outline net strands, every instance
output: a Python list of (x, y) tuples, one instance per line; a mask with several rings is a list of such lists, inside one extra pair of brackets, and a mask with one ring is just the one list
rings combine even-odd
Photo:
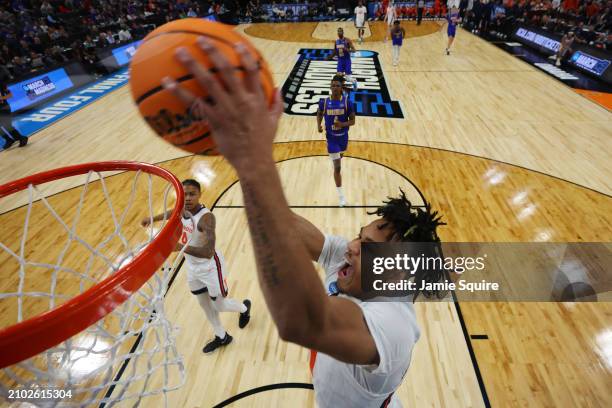
[[(36, 406), (112, 406), (121, 401), (129, 400), (129, 405), (138, 405), (143, 398), (177, 389), (184, 383), (184, 368), (182, 359), (175, 346), (176, 328), (165, 317), (163, 300), (171, 276), (181, 258), (179, 255), (172, 265), (167, 261), (144, 285), (108, 314), (82, 332), (35, 356), (0, 370), (0, 393), (8, 403), (8, 390), (23, 389), (53, 389), (70, 391), (70, 398), (32, 401)], [(114, 207), (105, 178), (97, 171), (88, 171), (71, 222), (65, 222), (36, 185), (30, 184), (27, 188), (28, 200), (19, 248), (13, 249), (0, 240), (0, 254), (18, 264), (18, 282), (16, 290), (0, 292), (0, 302), (16, 301), (16, 316), (10, 324), (18, 323), (33, 316), (27, 316), (28, 302), (46, 302), (45, 311), (51, 310), (119, 271), (154, 240), (159, 231), (150, 227), (147, 232), (138, 227), (143, 239), (133, 243), (138, 234), (126, 234), (128, 215), (133, 209), (142, 176), (146, 173), (147, 206), (148, 218), (152, 219), (156, 206), (152, 175), (138, 170), (134, 174), (129, 195), (122, 211)], [(66, 242), (56, 244), (61, 248), (54, 262), (41, 262), (29, 258), (28, 237), (35, 203), (59, 224), (67, 237)], [(91, 185), (96, 185), (104, 199), (105, 211), (99, 212), (111, 215), (103, 220), (112, 231), (94, 243), (78, 235), (78, 228)], [(81, 262), (82, 267), (65, 265), (66, 258), (77, 249), (88, 254)], [(172, 185), (167, 183), (161, 196), (164, 215), (170, 208)], [(26, 290), (27, 282), (34, 279), (46, 280), (48, 290)], [(75, 293), (66, 296), (59, 288), (66, 280), (70, 280)], [(165, 226), (168, 220), (164, 218), (159, 229)]]

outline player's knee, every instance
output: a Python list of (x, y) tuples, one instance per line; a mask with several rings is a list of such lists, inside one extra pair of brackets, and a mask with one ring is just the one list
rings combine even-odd
[(216, 297), (211, 299), (213, 299), (213, 306), (217, 312), (222, 312), (224, 311), (223, 298), (221, 297)]
[(341, 153), (329, 153), (330, 160), (334, 163), (334, 167), (337, 160), (338, 164), (340, 160), (342, 156), (341, 157)]

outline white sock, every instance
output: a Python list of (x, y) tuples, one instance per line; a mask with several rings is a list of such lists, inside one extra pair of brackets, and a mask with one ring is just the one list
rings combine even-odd
[(208, 294), (209, 293), (203, 293), (196, 296), (197, 300), (204, 311), (207, 317), (213, 328), (213, 330), (216, 336), (222, 339), (226, 336), (226, 332), (221, 323), (219, 317), (219, 313), (215, 307), (212, 300)]
[(339, 197), (343, 198), (344, 196), (342, 187), (337, 187), (337, 190)]
[(218, 312), (238, 312), (242, 313), (246, 312), (247, 308), (244, 304), (234, 299), (229, 298), (217, 297), (213, 304), (215, 308)]

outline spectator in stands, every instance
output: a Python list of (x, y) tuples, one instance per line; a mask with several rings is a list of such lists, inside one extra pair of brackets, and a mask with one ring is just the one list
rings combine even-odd
[(29, 71), (29, 66), (28, 66), (26, 61), (23, 57), (19, 56), (15, 56), (12, 61), (12, 66), (13, 76), (16, 76)]
[(34, 70), (39, 69), (44, 67), (45, 65), (42, 56), (34, 51), (30, 51), (30, 65)]
[(40, 54), (44, 53), (45, 47), (42, 43), (41, 39), (39, 36), (35, 36), (33, 40), (33, 44), (31, 45), (31, 49), (35, 51)]
[(83, 45), (86, 49), (89, 48), (93, 48), (95, 47), (95, 43), (91, 36), (92, 35), (86, 35), (86, 37), (84, 41), (83, 40)]
[[(4, 62), (1, 71), (11, 76), (20, 75), (43, 62), (57, 64), (72, 58), (88, 58), (83, 51), (70, 51), (72, 43), (82, 44), (82, 48), (92, 50), (114, 45), (112, 33), (116, 33), (115, 39), (120, 42), (133, 41), (141, 38), (157, 25), (181, 17), (202, 16), (209, 4), (211, 13), (223, 14), (219, 1), (187, 0), (175, 1), (161, 0), (12, 0), (3, 2), (11, 6), (0, 7), (0, 60)], [(552, 32), (564, 33), (570, 30), (576, 33), (574, 40), (609, 50), (609, 36), (612, 29), (611, 0), (504, 0), (506, 5), (496, 4), (497, 0), (463, 0), (452, 0), (466, 10), (467, 26), (475, 32), (486, 32), (490, 30), (505, 33), (510, 23), (516, 21), (528, 24), (536, 24)], [(337, 14), (335, 1), (330, 0), (309, 1), (307, 8), (293, 10), (293, 19), (325, 19)], [(258, 0), (240, 0), (240, 7), (233, 4), (236, 0), (225, 0), (230, 6), (230, 11), (239, 10), (239, 16), (256, 22), (264, 13)], [(284, 20), (287, 16), (287, 9), (276, 0), (277, 18)], [(418, 23), (420, 19), (416, 10), (409, 14), (402, 9), (402, 16), (415, 15)], [(380, 5), (374, 15), (381, 16), (382, 11)], [(417, 0), (417, 5), (424, 5), (424, 1)], [(285, 0), (284, 3), (299, 3), (295, 1)]]
[(120, 42), (125, 42), (131, 40), (132, 38), (131, 34), (127, 28), (128, 27), (124, 25), (124, 27), (123, 25), (118, 33), (118, 37)]
[(284, 20), (285, 16), (285, 9), (283, 8), (278, 7), (277, 3), (274, 0), (272, 3), (272, 11), (273, 17), (278, 18), (276, 19)]
[(106, 33), (107, 41), (110, 44), (108, 45), (112, 45), (116, 43), (116, 41), (113, 34), (109, 29)]
[(327, 0), (326, 9), (327, 7), (327, 15), (330, 16), (335, 16), (337, 13), (337, 11), (335, 3), (333, 0)]
[(50, 1), (44, 0), (40, 7), (40, 10), (43, 15), (47, 15), (52, 14), (54, 10), (49, 2)]

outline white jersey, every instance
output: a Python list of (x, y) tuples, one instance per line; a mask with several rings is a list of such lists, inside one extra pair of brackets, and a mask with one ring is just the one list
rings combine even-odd
[(386, 20), (388, 24), (392, 24), (396, 17), (396, 14), (395, 7), (393, 4), (389, 4), (386, 11), (386, 15), (385, 20)]
[(357, 6), (354, 11), (355, 15), (355, 18), (356, 26), (361, 27), (363, 27), (365, 23), (366, 13), (367, 15), (367, 10), (365, 6), (361, 6), (361, 7)]
[[(184, 244), (189, 242), (189, 246), (201, 246), (204, 242), (204, 234), (198, 230), (197, 226), (202, 216), (211, 212), (205, 206), (201, 206), (199, 210), (193, 215), (193, 222), (191, 217), (188, 218), (182, 217), (183, 231), (181, 238), (181, 243)], [(215, 261), (212, 259), (197, 257), (188, 254), (184, 254), (186, 262), (190, 270), (199, 269), (210, 267), (211, 268), (215, 267)]]
[[(317, 353), (313, 371), (313, 384), (319, 408), (351, 408), (355, 407), (366, 408), (380, 408), (393, 393), (389, 407), (397, 408), (402, 406), (400, 400), (394, 393), (399, 387), (409, 367), (412, 350), (420, 335), (413, 304), (406, 302), (363, 302), (357, 299), (340, 294), (340, 295), (354, 302), (360, 307), (369, 330), (375, 342), (380, 360), (378, 365), (360, 365), (344, 363), (322, 353)], [(325, 285), (329, 292), (333, 292), (337, 278), (337, 271), (343, 264), (348, 241), (339, 237), (326, 235), (324, 246), (318, 261), (326, 271)]]

